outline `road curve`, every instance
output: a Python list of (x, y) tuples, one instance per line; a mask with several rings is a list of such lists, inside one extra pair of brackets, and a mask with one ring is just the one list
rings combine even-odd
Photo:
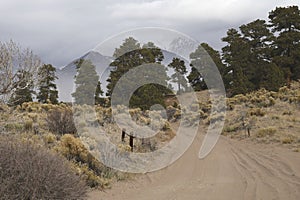
[(94, 191), (89, 194), (89, 200), (187, 200), (213, 200), (218, 199), (239, 200), (243, 199), (248, 200), (260, 199), (265, 200), (273, 199), (296, 200), (300, 199), (300, 153), (292, 152), (290, 150), (275, 146), (262, 144), (256, 144), (248, 141), (238, 141), (221, 136), (221, 137), (214, 149), (205, 159), (199, 160), (198, 155), (203, 137), (203, 135), (199, 134), (190, 148), (181, 158), (172, 165), (162, 170), (155, 172), (139, 176), (133, 180), (124, 181), (115, 184), (112, 189), (103, 192), (99, 191)]

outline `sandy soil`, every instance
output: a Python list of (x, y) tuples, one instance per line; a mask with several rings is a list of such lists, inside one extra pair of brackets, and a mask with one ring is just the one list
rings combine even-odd
[(155, 172), (139, 176), (135, 179), (117, 183), (109, 190), (103, 192), (99, 191), (94, 191), (89, 194), (89, 200), (184, 200), (202, 200), (226, 199), (235, 200), (247, 199), (251, 200), (258, 199), (266, 200), (273, 199), (282, 199), (286, 200), (295, 199), (300, 199), (300, 154), (277, 146), (258, 144), (221, 137), (213, 151), (203, 160), (198, 159), (199, 148), (203, 137), (199, 134), (190, 149), (176, 162), (172, 165), (162, 170)]

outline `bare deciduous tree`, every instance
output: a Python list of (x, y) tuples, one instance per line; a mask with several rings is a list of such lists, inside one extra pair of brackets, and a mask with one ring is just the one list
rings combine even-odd
[[(40, 59), (28, 48), (25, 49), (13, 41), (11, 40), (8, 42), (0, 42), (0, 101), (7, 102), (14, 91), (18, 87), (20, 87), (20, 83), (26, 82), (29, 84), (33, 82), (36, 82), (37, 78), (37, 73), (38, 69), (41, 64)], [(23, 76), (17, 76), (18, 72), (25, 72)], [(26, 88), (27, 84), (23, 85), (22, 87)]]

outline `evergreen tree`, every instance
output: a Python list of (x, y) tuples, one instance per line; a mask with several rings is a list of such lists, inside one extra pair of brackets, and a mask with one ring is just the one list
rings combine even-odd
[(142, 46), (141, 53), (143, 57), (143, 63), (159, 63), (159, 65), (164, 58), (162, 51), (157, 47), (156, 47), (154, 43), (150, 42), (148, 42)]
[(227, 32), (227, 36), (221, 39), (223, 42), (227, 42), (226, 46), (222, 48), (222, 55), (223, 59), (226, 64), (226, 68), (228, 80), (228, 85), (226, 89), (229, 96), (239, 94), (244, 94), (250, 91), (254, 90), (255, 86), (248, 78), (250, 74), (249, 69), (250, 52), (250, 48), (249, 44), (236, 29), (229, 29)]
[(99, 92), (97, 86), (97, 85), (100, 86), (99, 81), (99, 76), (97, 75), (95, 66), (88, 60), (80, 59), (77, 63), (77, 74), (75, 78), (76, 89), (74, 93), (72, 93), (72, 97), (74, 98), (76, 104), (83, 105), (83, 104), (90, 105), (94, 105), (96, 97), (100, 97), (99, 96), (101, 89), (101, 87)]
[(116, 84), (121, 77), (133, 67), (141, 65), (142, 63), (140, 51), (141, 47), (137, 40), (131, 37), (125, 39), (124, 43), (118, 48), (116, 48), (113, 57), (116, 59), (109, 65), (115, 68), (112, 70), (108, 79), (107, 91), (106, 95), (110, 97)]
[(199, 91), (203, 90), (208, 88), (207, 87), (200, 73), (195, 67), (191, 66), (191, 71), (189, 75), (188, 74), (187, 78), (190, 84), (194, 91)]
[(38, 76), (39, 76), (38, 89), (39, 91), (37, 97), (38, 101), (42, 103), (47, 103), (49, 102), (53, 104), (57, 104), (58, 102), (58, 93), (57, 88), (55, 83), (55, 79), (57, 79), (56, 74), (55, 76), (56, 68), (54, 67), (50, 64), (44, 64), (40, 69), (39, 67)]
[(102, 89), (101, 88), (101, 83), (99, 80), (98, 83), (96, 87), (95, 96), (95, 104), (98, 105), (96, 104), (100, 105), (105, 106), (105, 98), (101, 97), (103, 94), (104, 93)]
[(187, 70), (184, 61), (179, 59), (180, 58), (173, 58), (172, 62), (168, 65), (169, 67), (173, 68), (175, 72), (171, 75), (172, 81), (173, 82), (178, 84), (178, 92), (179, 94), (183, 92), (183, 89), (180, 87), (183, 86), (183, 87), (187, 85), (186, 82), (186, 80), (184, 76), (187, 72)]
[(243, 94), (263, 87), (269, 90), (278, 90), (283, 85), (284, 79), (282, 70), (277, 64), (273, 62), (271, 45), (275, 39), (275, 38), (265, 21), (259, 19), (244, 25), (240, 26), (241, 33), (234, 29), (230, 29), (227, 33), (227, 37), (223, 38), (223, 41), (229, 43), (222, 49), (223, 53), (223, 59), (227, 66), (227, 72), (226, 78), (227, 77), (229, 95), (233, 95), (243, 93)]
[(225, 76), (226, 72), (225, 65), (222, 63), (219, 52), (215, 50), (206, 43), (202, 43), (190, 56), (191, 60), (191, 71), (187, 78), (188, 78), (189, 82), (196, 92), (197, 91), (207, 89), (207, 86), (205, 81), (205, 77), (208, 78), (213, 78), (210, 73), (216, 73), (211, 70), (214, 70), (214, 65), (219, 71), (219, 72), (223, 79), (223, 82), (227, 77)]
[(137, 89), (133, 94), (130, 100), (130, 107), (134, 108), (138, 107), (142, 109), (143, 110), (149, 110), (152, 105), (159, 104), (163, 106), (165, 106), (164, 100), (166, 94), (173, 93), (166, 87), (168, 86), (167, 82), (169, 78), (166, 72), (167, 72), (167, 68), (163, 65), (156, 63), (150, 63), (152, 64), (147, 64), (147, 69), (136, 74), (136, 77), (138, 77), (144, 80), (148, 80), (150, 83), (153, 79), (154, 76), (157, 81), (158, 81), (156, 85), (156, 83), (146, 84)]
[(16, 82), (18, 83), (18, 84), (14, 86), (15, 90), (13, 94), (9, 100), (8, 105), (13, 106), (21, 105), (22, 104), (26, 102), (30, 102), (34, 99), (31, 98), (34, 93), (33, 86), (34, 88), (33, 81), (32, 82), (31, 78), (25, 79), (22, 77), (31, 77), (33, 76), (29, 74), (29, 72), (23, 70), (19, 70), (16, 74), (18, 80), (21, 80)]
[[(201, 46), (207, 53), (210, 57), (214, 63), (218, 70), (223, 80), (225, 87), (228, 87), (229, 85), (229, 80), (230, 82), (228, 75), (228, 70), (225, 65), (222, 61), (220, 53), (216, 50), (214, 49), (206, 43), (202, 43)], [(210, 62), (209, 60), (208, 62)]]
[(279, 88), (283, 85), (285, 81), (284, 76), (284, 72), (274, 63), (270, 63), (266, 65), (260, 71), (257, 75), (261, 77), (260, 80), (259, 84), (259, 88), (264, 88), (268, 90), (274, 91), (278, 91)]
[(166, 96), (161, 92), (160, 87), (160, 85), (154, 84), (148, 84), (141, 87), (136, 91), (135, 91), (130, 100), (129, 104), (131, 108), (139, 108), (142, 110), (149, 110), (152, 105), (159, 104), (163, 106), (165, 106), (164, 97)]
[(276, 39), (273, 44), (273, 58), (274, 62), (284, 70), (285, 76), (287, 80), (287, 84), (289, 85), (291, 79), (295, 80), (300, 79), (300, 12), (298, 6), (291, 6), (287, 7), (278, 7), (274, 10), (269, 13), (269, 17), (272, 29), (272, 31), (278, 35)]
[(115, 85), (122, 76), (131, 69), (140, 65), (150, 63), (160, 63), (163, 59), (163, 55), (160, 49), (156, 47), (153, 43), (149, 42), (142, 47), (138, 41), (131, 37), (128, 37), (120, 47), (115, 49), (114, 56), (115, 60), (109, 65), (115, 68), (111, 73), (107, 81), (109, 82), (107, 86), (107, 96), (111, 96), (113, 89)]
[(254, 87), (253, 89), (256, 90), (263, 87), (269, 90), (277, 90), (283, 85), (284, 81), (282, 70), (274, 63), (272, 63), (271, 53), (271, 49), (270, 44), (274, 41), (275, 37), (270, 31), (265, 21), (263, 20), (256, 20), (240, 27), (241, 33), (243, 34), (243, 38), (248, 44), (249, 49), (248, 62), (247, 61), (248, 67), (244, 71), (245, 74), (248, 80), (252, 83)]
[[(126, 85), (131, 86), (135, 84), (136, 80), (126, 79), (122, 76), (129, 71), (129, 70), (144, 64), (155, 64), (153, 65), (149, 65), (150, 72), (146, 73), (136, 74), (136, 79), (151, 79), (151, 77), (147, 77), (151, 74), (151, 76), (158, 77), (166, 83), (168, 79), (166, 71), (167, 69), (165, 68), (163, 73), (162, 71), (153, 69), (157, 65), (161, 66), (160, 63), (163, 59), (163, 55), (160, 49), (156, 47), (153, 43), (150, 42), (142, 46), (132, 37), (126, 39), (120, 47), (115, 49), (114, 55), (115, 59), (110, 65), (114, 67), (114, 70), (112, 70), (108, 79), (109, 84), (107, 86), (107, 96), (111, 97), (113, 91), (121, 76), (126, 83), (121, 88), (116, 88), (120, 90), (118, 93), (120, 99), (114, 99), (114, 102), (122, 104), (123, 100), (127, 99), (128, 95), (133, 91), (128, 91), (131, 89), (126, 88)], [(139, 107), (143, 109), (149, 109), (151, 105), (163, 102), (164, 95), (170, 91), (166, 88), (160, 85), (156, 84), (146, 84), (136, 90), (133, 94), (130, 100), (130, 107)], [(154, 101), (153, 95), (156, 96)]]

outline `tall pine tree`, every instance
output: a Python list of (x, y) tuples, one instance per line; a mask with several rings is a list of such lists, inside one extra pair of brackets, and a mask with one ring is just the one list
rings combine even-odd
[[(187, 77), (189, 81), (189, 82), (195, 91), (197, 91), (207, 89), (206, 81), (204, 77), (208, 74), (210, 78), (214, 77), (210, 75), (209, 74), (215, 73), (211, 71), (213, 70), (214, 72), (214, 67), (217, 67), (218, 70), (223, 79), (224, 83), (227, 83), (226, 79), (224, 79), (228, 77), (225, 76), (226, 72), (225, 65), (222, 63), (219, 52), (215, 50), (206, 43), (201, 43), (199, 47), (193, 52), (190, 54), (191, 62), (191, 71), (189, 75)], [(207, 76), (205, 77), (208, 78)]]
[(254, 90), (254, 85), (249, 80), (246, 75), (248, 68), (248, 64), (250, 52), (249, 44), (243, 39), (241, 34), (237, 30), (232, 28), (227, 31), (227, 36), (221, 39), (228, 44), (222, 48), (222, 56), (227, 68), (229, 80), (229, 85), (226, 89), (229, 96), (239, 94), (243, 94), (248, 92)]
[(172, 82), (177, 83), (178, 87), (178, 92), (180, 95), (183, 91), (183, 87), (186, 87), (187, 83), (186, 84), (186, 80), (184, 76), (187, 72), (186, 66), (184, 61), (178, 58), (173, 58), (172, 62), (168, 65), (170, 67), (174, 69), (174, 74), (171, 75)]
[(74, 93), (72, 93), (72, 97), (74, 98), (76, 104), (82, 105), (84, 104), (89, 105), (93, 105), (95, 104), (96, 96), (96, 94), (98, 99), (100, 93), (101, 93), (101, 87), (99, 92), (98, 86), (100, 86), (99, 81), (99, 77), (96, 72), (96, 68), (92, 63), (92, 62), (88, 60), (81, 59), (76, 63), (77, 65), (77, 74), (75, 78), (76, 89)]
[[(115, 59), (110, 65), (114, 67), (107, 81), (110, 83), (107, 86), (107, 96), (111, 97), (113, 91), (117, 83), (122, 76), (124, 81), (126, 81), (126, 85), (130, 86), (135, 84), (136, 80), (123, 78), (123, 75), (129, 71), (129, 70), (144, 64), (154, 64), (148, 66), (151, 71), (146, 74), (153, 76), (157, 76), (166, 83), (168, 79), (166, 71), (166, 68), (163, 72), (155, 70), (151, 67), (159, 66), (163, 59), (163, 55), (160, 49), (156, 47), (153, 43), (149, 42), (141, 47), (140, 43), (132, 37), (128, 37), (120, 47), (115, 49), (114, 56)], [(169, 90), (162, 86), (157, 84), (147, 84), (142, 86), (135, 91), (131, 97), (130, 102), (130, 107), (139, 107), (144, 110), (149, 109), (151, 105), (158, 104), (162, 104), (165, 102), (163, 100), (164, 96)], [(125, 85), (121, 93), (117, 96), (121, 99), (114, 99), (114, 102), (122, 104), (124, 99), (126, 99), (128, 94), (134, 91), (127, 91)], [(136, 75), (135, 79), (148, 79), (152, 77), (146, 77), (141, 73)], [(155, 95), (155, 98), (151, 97)]]
[[(30, 102), (33, 100), (32, 96), (34, 93), (33, 87), (34, 89), (34, 87), (32, 79), (32, 75), (28, 72), (23, 70), (19, 70), (16, 74), (18, 80), (21, 80), (16, 82), (18, 83), (18, 84), (14, 86), (15, 90), (13, 94), (9, 100), (8, 105), (13, 106), (21, 105), (22, 104), (26, 102)], [(22, 77), (31, 77), (31, 78), (25, 79)]]
[(99, 80), (96, 87), (95, 96), (95, 104), (97, 105), (106, 106), (105, 103), (106, 103), (105, 98), (102, 97), (102, 96), (104, 93), (102, 89), (101, 88), (101, 83)]
[(107, 91), (106, 95), (110, 97), (116, 84), (121, 77), (133, 67), (141, 65), (142, 63), (140, 52), (141, 46), (138, 42), (138, 41), (131, 37), (130, 37), (126, 39), (125, 39), (124, 43), (118, 48), (116, 48), (113, 56), (115, 59), (110, 65), (115, 69), (113, 70), (112, 70), (108, 79)]
[(273, 44), (273, 58), (274, 62), (284, 70), (288, 86), (291, 80), (295, 80), (300, 79), (300, 11), (298, 6), (290, 6), (288, 7), (278, 7), (274, 10), (269, 13), (269, 17), (271, 25), (272, 31), (278, 35)]
[(58, 102), (58, 93), (55, 81), (57, 78), (55, 74), (56, 70), (57, 69), (50, 64), (44, 64), (40, 69), (39, 67), (38, 76), (39, 76), (38, 89), (39, 91), (37, 97), (38, 101), (42, 103), (48, 103), (57, 104)]
[(264, 88), (270, 90), (277, 90), (283, 85), (284, 81), (283, 73), (281, 69), (274, 63), (272, 61), (271, 49), (270, 45), (274, 40), (275, 38), (268, 28), (268, 26), (264, 20), (256, 20), (240, 27), (241, 33), (243, 34), (243, 38), (248, 44), (249, 49), (248, 62), (247, 60), (248, 67), (243, 70), (248, 80), (252, 83), (254, 87), (253, 89), (256, 90), (260, 88)]

